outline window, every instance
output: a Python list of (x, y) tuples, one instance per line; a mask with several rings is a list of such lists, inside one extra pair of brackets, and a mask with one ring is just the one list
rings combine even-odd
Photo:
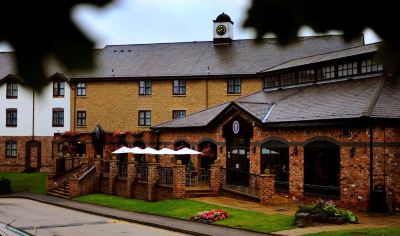
[(315, 73), (313, 69), (308, 69), (310, 70), (306, 70), (300, 71), (298, 73), (298, 81), (299, 83), (312, 82), (314, 81), (314, 77)]
[(151, 81), (149, 80), (141, 80), (143, 81), (139, 81), (139, 95), (151, 95), (152, 92), (151, 87)]
[(54, 81), (53, 84), (53, 96), (56, 97), (63, 97), (65, 93), (65, 82), (63, 81)]
[(82, 83), (78, 83), (77, 86), (77, 96), (86, 96), (86, 83), (84, 82), (80, 82)]
[(376, 62), (375, 58), (369, 58), (371, 59), (362, 60), (361, 63), (361, 73), (367, 73), (371, 72), (382, 71), (383, 69), (383, 65)]
[(151, 124), (151, 111), (139, 111), (139, 126), (150, 126)]
[(52, 122), (52, 126), (55, 127), (63, 127), (64, 125), (64, 109), (62, 108), (53, 108)]
[(8, 108), (10, 109), (6, 109), (6, 126), (9, 127), (17, 127), (17, 109), (13, 108)]
[(7, 82), (7, 91), (6, 98), (17, 98), (18, 94), (18, 83), (12, 82)]
[(318, 75), (318, 79), (317, 77), (318, 80), (331, 79), (335, 77), (335, 66), (327, 66), (325, 67), (324, 67), (320, 69), (319, 70)]
[(230, 79), (228, 80), (228, 84), (227, 93), (230, 94), (240, 94), (241, 92), (241, 80), (237, 78), (238, 79)]
[(77, 111), (77, 126), (86, 126), (86, 111)]
[(277, 192), (289, 192), (289, 146), (282, 142), (273, 140), (268, 142), (261, 145), (260, 169), (263, 174), (267, 168), (270, 172), (270, 173), (275, 175), (275, 188)]
[(173, 80), (173, 95), (185, 95), (186, 93), (186, 81), (184, 80)]
[(173, 110), (173, 116), (172, 118), (174, 119), (181, 118), (186, 116), (186, 111), (184, 110)]
[(296, 73), (292, 72), (288, 73), (285, 73), (280, 75), (280, 79), (281, 85), (286, 85), (295, 84), (296, 82)]
[(338, 77), (342, 77), (349, 76), (357, 74), (357, 62), (348, 62), (350, 63), (346, 63), (338, 65)]
[(17, 156), (17, 143), (14, 141), (7, 141), (6, 144), (6, 157), (9, 158), (16, 158)]
[(264, 80), (264, 88), (270, 88), (279, 86), (279, 79), (278, 75), (274, 75), (270, 76), (267, 76)]

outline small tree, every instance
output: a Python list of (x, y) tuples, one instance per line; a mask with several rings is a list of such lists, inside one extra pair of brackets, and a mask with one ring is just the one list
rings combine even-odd
[(11, 181), (7, 178), (3, 176), (3, 177), (0, 178), (0, 194), (10, 193), (11, 191)]

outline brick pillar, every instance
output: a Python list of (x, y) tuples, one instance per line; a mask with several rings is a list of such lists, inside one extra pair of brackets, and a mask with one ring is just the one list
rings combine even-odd
[(109, 174), (109, 194), (113, 195), (115, 191), (114, 192), (115, 186), (115, 182), (116, 178), (118, 175), (118, 171), (117, 160), (116, 156), (112, 156), (111, 160), (109, 160), (110, 169)]
[(186, 179), (186, 166), (184, 165), (174, 165), (173, 168), (173, 197), (176, 198), (183, 198), (185, 197)]
[(73, 160), (68, 153), (67, 155), (66, 153), (65, 162), (65, 170), (68, 171), (72, 169), (73, 167), (72, 168), (73, 164)]
[(72, 197), (77, 197), (81, 195), (79, 183), (79, 179), (74, 177), (69, 179), (69, 197), (74, 198)]
[(54, 184), (55, 186), (54, 176), (56, 175), (52, 174), (47, 174), (46, 177), (46, 190), (47, 192), (55, 187)]
[(271, 205), (273, 202), (273, 196), (275, 192), (275, 175), (269, 175), (264, 174), (260, 175), (260, 204), (267, 205)]
[(86, 143), (86, 155), (89, 159), (88, 158), (89, 164), (89, 166), (92, 166), (94, 162), (94, 158), (95, 160), (93, 145), (90, 143)]
[(155, 201), (157, 200), (156, 193), (156, 187), (158, 176), (158, 168), (159, 164), (157, 163), (148, 163), (147, 168), (148, 166), (148, 195), (147, 200), (150, 201)]
[(210, 180), (211, 190), (214, 192), (219, 192), (219, 191), (221, 187), (220, 170), (220, 164), (211, 164), (210, 167), (211, 173)]
[(136, 169), (137, 163), (134, 159), (130, 159), (128, 153), (127, 175), (127, 195), (126, 193), (127, 198), (132, 198), (134, 195), (134, 191), (133, 184), (136, 178)]
[[(291, 146), (289, 149), (289, 192), (294, 198), (301, 199), (303, 198), (304, 186), (304, 148), (299, 146), (295, 147), (297, 148)], [(294, 150), (297, 149), (297, 151)]]
[(96, 176), (99, 178), (101, 176), (102, 172), (102, 163), (101, 156), (99, 155), (97, 155), (95, 160), (96, 172)]

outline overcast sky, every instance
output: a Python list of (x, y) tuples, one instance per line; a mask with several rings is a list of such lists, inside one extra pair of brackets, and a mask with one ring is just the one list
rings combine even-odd
[[(178, 42), (199, 41), (205, 41), (212, 40), (213, 21), (220, 13), (224, 12), (230, 16), (234, 22), (234, 39), (239, 39), (254, 38), (254, 34), (252, 30), (242, 28), (243, 22), (246, 19), (247, 11), (250, 1), (246, 0), (114, 0), (114, 2), (106, 7), (102, 8), (98, 8), (87, 5), (83, 5), (76, 8), (73, 13), (73, 18), (78, 25), (96, 42), (96, 47), (101, 48), (106, 45), (125, 44)], [(372, 31), (367, 31), (365, 37), (366, 43), (376, 42), (378, 40)], [(303, 36), (314, 35), (311, 29), (303, 29), (300, 34)], [(11, 50), (4, 43), (0, 47), (0, 51)]]

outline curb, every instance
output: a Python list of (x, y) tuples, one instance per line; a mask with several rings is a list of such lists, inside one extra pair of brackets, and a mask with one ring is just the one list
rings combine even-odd
[[(0, 195), (0, 198), (13, 198), (26, 199), (36, 201), (42, 203), (64, 208), (77, 211), (99, 216), (115, 219), (132, 223), (140, 224), (153, 227), (164, 229), (181, 233), (193, 235), (198, 236), (215, 236), (215, 234), (207, 234), (195, 231), (192, 231), (180, 228), (150, 222), (128, 218), (98, 212), (79, 208), (56, 203), (55, 202), (51, 202), (37, 198), (33, 196), (26, 196), (18, 194), (14, 195), (10, 194), (11, 195)], [(239, 230), (245, 232), (257, 234), (262, 235), (267, 235), (276, 236), (279, 234), (269, 233), (265, 233), (253, 231), (249, 230), (230, 227), (219, 225), (212, 225), (213, 227), (217, 227), (223, 229)], [(182, 223), (192, 222), (190, 221), (163, 216), (137, 212), (131, 212), (134, 213), (153, 216), (182, 221)], [(96, 206), (108, 208), (116, 210), (120, 210), (118, 209), (112, 208), (105, 206), (88, 203), (79, 202), (75, 200), (74, 202)], [(68, 201), (73, 201), (72, 199)], [(69, 199), (62, 199), (65, 200)]]

